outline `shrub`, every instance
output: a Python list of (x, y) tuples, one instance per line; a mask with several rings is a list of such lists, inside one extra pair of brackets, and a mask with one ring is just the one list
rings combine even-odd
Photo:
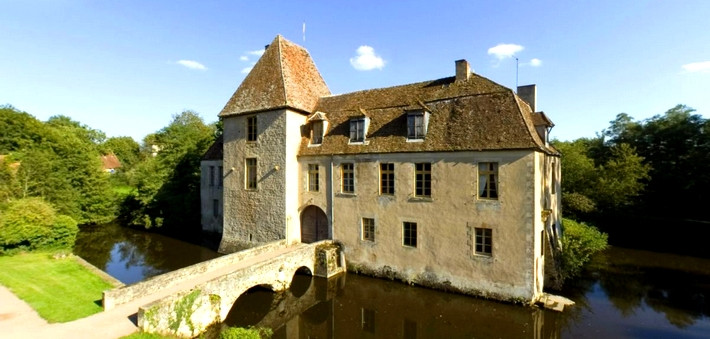
[(70, 217), (63, 215), (58, 215), (53, 207), (41, 198), (25, 198), (11, 201), (0, 216), (0, 254), (10, 250), (63, 249), (73, 247), (78, 231), (77, 223)]
[(273, 331), (269, 328), (251, 327), (247, 328), (235, 327), (229, 327), (221, 331), (219, 338), (222, 339), (265, 339), (269, 338), (273, 335)]
[(592, 255), (606, 248), (608, 239), (607, 234), (601, 232), (595, 227), (569, 219), (563, 218), (563, 226), (561, 262), (561, 276), (562, 280), (573, 277), (579, 274), (584, 264), (589, 261)]

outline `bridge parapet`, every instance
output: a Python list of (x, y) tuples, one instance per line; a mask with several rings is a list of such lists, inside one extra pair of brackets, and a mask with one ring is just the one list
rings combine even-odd
[(345, 272), (345, 262), (341, 246), (331, 241), (323, 241), (311, 244), (299, 244), (291, 246), (287, 252), (272, 257), (231, 271), (206, 282), (196, 285), (193, 289), (160, 299), (138, 309), (138, 327), (145, 332), (184, 337), (193, 337), (201, 333), (211, 325), (222, 321), (226, 318), (235, 302), (243, 293), (255, 286), (265, 286), (276, 292), (288, 289), (295, 274), (300, 268), (305, 267), (314, 275), (328, 278)]

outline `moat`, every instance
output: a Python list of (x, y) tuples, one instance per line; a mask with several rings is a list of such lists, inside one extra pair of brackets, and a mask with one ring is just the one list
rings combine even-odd
[[(644, 338), (649, 337), (704, 338), (710, 335), (710, 259), (698, 258), (613, 247), (594, 258), (582, 277), (567, 286), (560, 294), (575, 301), (577, 305), (563, 313), (507, 304), (440, 292), (394, 282), (349, 274), (328, 281), (307, 276), (295, 276), (291, 290), (278, 294), (256, 287), (238, 299), (226, 322), (230, 326), (265, 326), (274, 329), (274, 338), (290, 338), (296, 336), (316, 338), (382, 337), (391, 338), (560, 338)], [(114, 225), (83, 228), (78, 238), (75, 253), (123, 282), (128, 284), (218, 256), (215, 251), (156, 234), (134, 230)]]

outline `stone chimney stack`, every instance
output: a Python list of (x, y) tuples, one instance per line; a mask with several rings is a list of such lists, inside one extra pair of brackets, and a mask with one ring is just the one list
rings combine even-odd
[(455, 80), (457, 81), (468, 80), (471, 74), (470, 69), (469, 63), (464, 59), (460, 59), (462, 60), (456, 60), (455, 63), (456, 69), (456, 73)]
[(536, 112), (536, 84), (520, 86), (517, 87), (517, 95), (526, 102), (530, 106), (533, 113)]

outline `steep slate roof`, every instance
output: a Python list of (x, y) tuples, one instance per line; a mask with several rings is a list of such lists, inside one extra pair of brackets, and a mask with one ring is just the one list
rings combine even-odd
[(223, 137), (221, 134), (216, 141), (211, 145), (204, 155), (201, 160), (222, 160), (223, 158)]
[(288, 107), (306, 113), (311, 113), (320, 97), (330, 95), (328, 88), (307, 51), (302, 47), (291, 42), (278, 35), (266, 49), (262, 56), (227, 103), (219, 115), (221, 117), (243, 114)]
[[(321, 98), (315, 109), (326, 114), (330, 123), (321, 146), (310, 148), (308, 135), (303, 135), (299, 155), (315, 155), (439, 151), (535, 149), (552, 154), (557, 153), (554, 149), (547, 147), (535, 131), (530, 107), (509, 89), (476, 74), (470, 74), (469, 79), (457, 81), (452, 77), (394, 87), (368, 90)], [(422, 142), (407, 142), (407, 112), (411, 110), (425, 110), (430, 112), (427, 134)], [(367, 145), (349, 145), (349, 120), (364, 113), (371, 119), (365, 140)]]

